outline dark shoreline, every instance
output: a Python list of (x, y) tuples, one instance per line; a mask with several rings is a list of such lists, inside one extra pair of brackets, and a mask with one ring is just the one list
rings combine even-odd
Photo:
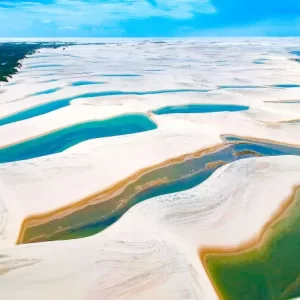
[(298, 214), (299, 208), (299, 186), (295, 186), (292, 193), (287, 197), (269, 220), (265, 224), (258, 235), (256, 235), (247, 241), (235, 247), (207, 247), (199, 250), (199, 255), (205, 269), (220, 299), (227, 300), (244, 299), (245, 292), (247, 294), (247, 299), (291, 299), (300, 295), (298, 279), (299, 267), (297, 257), (298, 252), (289, 250), (299, 248), (299, 236), (298, 231), (300, 219)]
[(50, 48), (55, 49), (68, 46), (73, 45), (73, 43), (46, 42), (34, 42), (30, 43), (24, 42), (6, 42), (4, 43), (0, 43), (0, 82), (8, 82), (9, 78), (12, 78), (13, 75), (17, 73), (22, 66), (22, 60), (35, 53), (42, 48)]
[(205, 180), (219, 167), (223, 165), (237, 160), (255, 156), (300, 155), (300, 147), (255, 139), (226, 135), (222, 136), (224, 142), (211, 148), (199, 150), (199, 151), (168, 160), (163, 163), (141, 170), (131, 176), (116, 184), (107, 190), (101, 191), (71, 204), (51, 212), (28, 217), (23, 221), (17, 243), (27, 243), (80, 238), (92, 235), (104, 230), (116, 221), (131, 207), (138, 203), (159, 195), (163, 195), (189, 189), (199, 184)]

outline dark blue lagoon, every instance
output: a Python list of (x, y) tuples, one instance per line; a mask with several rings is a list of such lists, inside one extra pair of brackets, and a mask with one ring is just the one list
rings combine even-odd
[(243, 158), (251, 156), (269, 156), (290, 155), (300, 155), (300, 147), (295, 146), (265, 141), (252, 139), (247, 139), (234, 136), (226, 136), (226, 135), (222, 137), (224, 141), (234, 146), (234, 150), (238, 158)]
[(0, 126), (19, 121), (27, 119), (47, 113), (58, 109), (69, 105), (69, 101), (67, 99), (66, 101), (60, 100), (61, 101), (56, 101), (37, 106), (18, 112), (8, 116), (0, 119)]
[[(113, 193), (110, 191), (111, 199), (107, 199), (108, 192), (104, 190), (91, 198), (91, 204), (87, 206), (85, 201), (74, 210), (70, 208), (66, 214), (59, 212), (47, 222), (44, 221), (50, 216), (46, 215), (42, 223), (40, 220), (41, 216), (33, 217), (30, 221), (36, 225), (32, 226), (28, 220), (28, 226), (25, 225), (19, 242), (24, 243), (63, 239), (80, 238), (94, 234), (103, 230), (119, 219), (129, 208), (138, 203), (152, 198), (156, 196), (172, 193), (189, 189), (199, 184), (208, 178), (217, 168), (230, 162), (249, 157), (268, 155), (284, 155), (289, 154), (300, 155), (300, 147), (295, 147), (262, 140), (257, 140), (244, 138), (233, 136), (223, 136), (224, 142), (228, 145), (222, 145), (213, 152), (194, 157), (188, 154), (184, 160), (166, 165), (146, 171), (142, 175), (135, 179), (131, 178), (124, 182), (124, 186), (117, 186)], [(36, 226), (39, 221), (40, 225)]]
[(267, 59), (257, 59), (252, 62), (255, 64), (261, 65), (259, 64), (264, 64), (269, 60)]
[(107, 91), (88, 93), (78, 95), (68, 98), (58, 100), (40, 105), (21, 111), (0, 119), (0, 126), (14, 122), (23, 120), (51, 112), (52, 111), (62, 108), (69, 105), (72, 100), (88, 98), (100, 97), (120, 95), (144, 95), (174, 93), (200, 92), (206, 92), (209, 90), (185, 89), (171, 89), (169, 90), (143, 91), (142, 92), (132, 91)]
[[(120, 189), (110, 193), (111, 197), (108, 201), (101, 201), (102, 194), (95, 196), (101, 203), (95, 200), (95, 205), (89, 205), (85, 208), (72, 213), (63, 218), (59, 218), (44, 224), (26, 229), (19, 240), (19, 242), (23, 243), (62, 239), (79, 238), (91, 235), (103, 230), (119, 219), (129, 208), (138, 203), (156, 196), (172, 193), (189, 189), (199, 184), (209, 177), (217, 167), (214, 165), (210, 167), (208, 165), (211, 161), (221, 160), (225, 163), (229, 162), (235, 159), (230, 147), (225, 147), (216, 152), (199, 157), (190, 157), (183, 161), (162, 167), (143, 174), (137, 180), (131, 180), (123, 186), (120, 186)], [(62, 229), (58, 232), (58, 228)]]
[(100, 84), (104, 84), (107, 82), (95, 81), (77, 81), (72, 83), (71, 82), (71, 86), (77, 86), (92, 85)]
[(300, 86), (300, 84), (275, 84), (277, 85), (272, 85), (272, 87), (279, 88), (299, 88)]
[(52, 132), (41, 136), (0, 149), (0, 163), (23, 160), (43, 156), (61, 152), (72, 146), (84, 141), (92, 139), (137, 133), (152, 130), (157, 128), (157, 125), (149, 118), (145, 115), (141, 114), (129, 114), (99, 121), (91, 121), (74, 125), (61, 129)]
[(62, 89), (60, 88), (53, 88), (51, 89), (50, 89), (38, 92), (30, 95), (31, 96), (36, 96), (49, 94), (54, 93)]
[(226, 111), (230, 112), (247, 110), (250, 108), (247, 106), (238, 105), (222, 104), (187, 104), (189, 105), (175, 106), (168, 106), (155, 110), (151, 111), (154, 113), (159, 115), (166, 114), (170, 114), (189, 113), (201, 113), (222, 112), (226, 112)]
[(51, 80), (41, 81), (41, 83), (45, 83), (56, 82), (59, 80), (57, 79), (49, 79)]
[(295, 50), (297, 51), (291, 51), (290, 53), (297, 56), (300, 56), (300, 50)]
[(63, 67), (63, 65), (57, 64), (31, 64), (33, 65), (29, 65), (28, 64), (27, 69), (35, 69), (42, 68), (46, 68), (50, 67), (48, 68), (59, 67)]

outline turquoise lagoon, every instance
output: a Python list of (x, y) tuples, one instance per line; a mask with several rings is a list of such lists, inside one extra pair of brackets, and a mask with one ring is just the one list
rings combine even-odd
[[(278, 143), (268, 142), (267, 141), (246, 139), (238, 137), (232, 136), (228, 136), (224, 135), (223, 140), (227, 143), (234, 145), (234, 150), (237, 155), (241, 154), (239, 158), (244, 158), (249, 156), (253, 156), (254, 153), (260, 156), (268, 156), (291, 155), (300, 155), (300, 147), (296, 147)], [(253, 154), (242, 154), (247, 151)]]
[(38, 92), (37, 92), (29, 96), (36, 96), (49, 94), (54, 93), (62, 89), (60, 88), (54, 88), (46, 90)]
[(277, 85), (273, 85), (272, 87), (279, 88), (299, 88), (300, 86), (300, 84), (275, 84)]
[(202, 113), (223, 112), (230, 112), (248, 110), (249, 108), (250, 107), (241, 105), (219, 104), (187, 104), (189, 105), (173, 106), (168, 106), (157, 109), (152, 111), (154, 113), (159, 115), (168, 114), (190, 113)]
[(83, 94), (75, 96), (68, 98), (58, 100), (40, 105), (21, 111), (0, 119), (0, 126), (19, 121), (42, 115), (61, 108), (68, 106), (72, 100), (88, 98), (101, 97), (121, 95), (150, 95), (161, 94), (174, 93), (203, 92), (207, 92), (207, 90), (187, 89), (171, 89), (169, 90), (143, 91), (142, 92), (132, 91), (107, 91), (88, 93)]
[(72, 81), (71, 86), (80, 86), (91, 85), (104, 84), (107, 82), (97, 81), (76, 81), (74, 82), (73, 83)]
[(258, 64), (259, 65), (264, 64), (270, 59), (265, 59), (261, 58), (263, 59), (257, 59), (253, 61), (254, 64)]
[(29, 64), (25, 67), (28, 69), (32, 69), (47, 68), (62, 67), (63, 67), (63, 65), (57, 64)]
[(92, 139), (137, 133), (145, 131), (152, 130), (157, 128), (156, 124), (149, 118), (145, 115), (141, 114), (129, 114), (99, 121), (91, 121), (73, 125), (65, 128), (56, 130), (50, 133), (22, 142), (9, 146), (0, 149), (0, 163), (24, 160), (52, 154), (61, 152), (81, 142)]
[(190, 157), (180, 162), (161, 167), (144, 174), (136, 180), (124, 187), (121, 187), (119, 192), (114, 193), (109, 201), (101, 201), (101, 195), (95, 197), (92, 204), (69, 214), (61, 218), (56, 218), (44, 224), (27, 228), (23, 238), (22, 243), (53, 240), (59, 240), (83, 237), (98, 233), (112, 224), (117, 220), (132, 206), (142, 201), (147, 200), (156, 196), (168, 194), (189, 189), (199, 184), (205, 180), (221, 165), (248, 157), (267, 155), (284, 155), (289, 154), (300, 155), (300, 148), (262, 141), (242, 138), (233, 136), (223, 136), (225, 144), (218, 151), (198, 157)]

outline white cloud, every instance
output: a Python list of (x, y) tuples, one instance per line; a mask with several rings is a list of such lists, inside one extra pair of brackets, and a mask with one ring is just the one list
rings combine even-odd
[[(28, 13), (31, 18), (42, 19), (47, 20), (48, 18), (60, 23), (67, 23), (71, 20), (79, 25), (90, 24), (88, 25), (103, 24), (107, 22), (134, 18), (138, 19), (152, 17), (156, 16), (173, 18), (178, 19), (186, 19), (190, 18), (196, 13), (214, 13), (214, 7), (210, 4), (209, 0), (156, 0), (157, 6), (153, 6), (145, 0), (130, 0), (126, 1), (122, 0), (100, 1), (102, 2), (94, 1), (90, 2), (77, 0), (57, 0), (55, 3), (46, 5), (38, 3), (26, 2), (20, 2), (14, 6), (20, 12)], [(11, 2), (4, 2), (9, 4)]]
[[(210, 4), (209, 0), (156, 0), (156, 5), (151, 5), (147, 0), (103, 0), (99, 1), (75, 0), (57, 0), (51, 4), (44, 4), (26, 1), (15, 3), (13, 9), (9, 6), (12, 2), (1, 2), (0, 8), (1, 22), (11, 32), (23, 31), (28, 30), (34, 31), (43, 29), (48, 30), (66, 30), (68, 31), (84, 27), (96, 28), (106, 27), (105, 34), (109, 32), (109, 28), (115, 32), (119, 30), (118, 25), (122, 21), (134, 19), (145, 19), (151, 17), (162, 17), (180, 20), (190, 19), (197, 13), (211, 14), (215, 12), (214, 7)], [(1, 6), (4, 3), (6, 7)]]

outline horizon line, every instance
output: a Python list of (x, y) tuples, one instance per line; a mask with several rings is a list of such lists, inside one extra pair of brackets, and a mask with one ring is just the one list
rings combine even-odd
[(281, 35), (275, 36), (277, 35), (255, 35), (251, 36), (247, 35), (232, 35), (224, 36), (226, 35), (215, 36), (211, 35), (213, 36), (168, 36), (162, 37), (158, 36), (140, 37), (86, 37), (74, 37), (68, 36), (62, 37), (58, 36), (40, 37), (0, 37), (0, 40), (7, 40), (12, 39), (10, 40), (27, 39), (195, 39), (200, 38), (198, 39), (209, 38), (296, 38), (300, 38), (300, 35), (284, 35), (286, 36)]

